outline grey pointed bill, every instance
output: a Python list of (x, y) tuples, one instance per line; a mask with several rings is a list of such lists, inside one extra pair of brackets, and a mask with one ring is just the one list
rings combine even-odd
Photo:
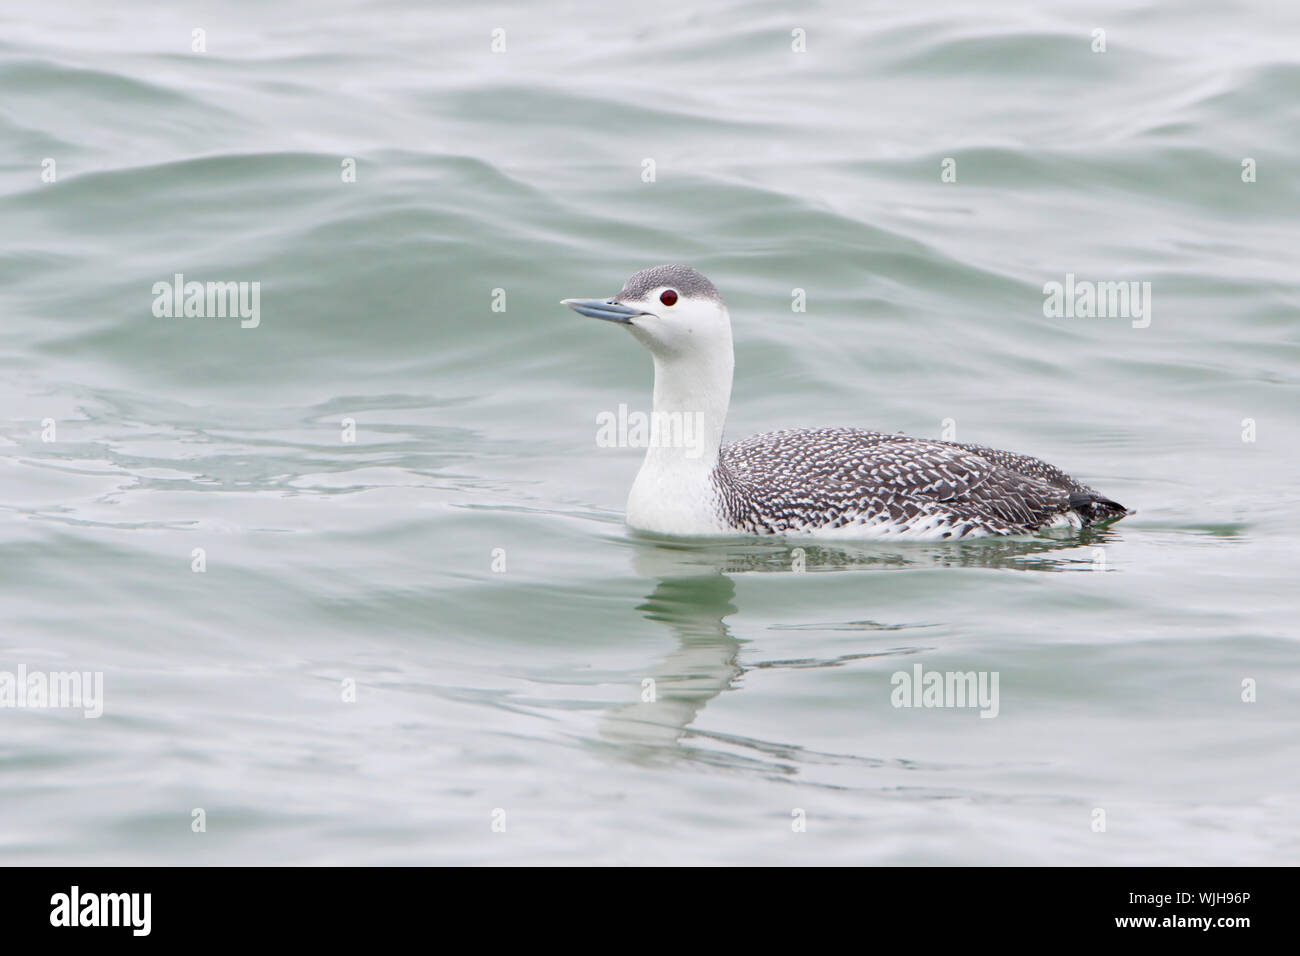
[(643, 310), (627, 306), (617, 302), (612, 299), (568, 299), (562, 300), (561, 304), (565, 305), (582, 315), (623, 324), (630, 324), (633, 317), (645, 314)]

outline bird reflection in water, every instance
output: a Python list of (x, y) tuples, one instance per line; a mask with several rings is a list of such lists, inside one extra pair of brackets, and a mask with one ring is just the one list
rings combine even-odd
[[(845, 755), (813, 754), (797, 746), (719, 734), (691, 727), (710, 700), (733, 688), (749, 669), (831, 667), (870, 657), (908, 655), (931, 649), (915, 645), (873, 649), (828, 659), (799, 658), (741, 663), (744, 641), (734, 636), (725, 619), (738, 611), (733, 574), (841, 572), (922, 568), (986, 568), (1040, 572), (1097, 571), (1097, 550), (1117, 539), (1117, 532), (1107, 529), (1087, 529), (1061, 537), (991, 538), (968, 542), (886, 547), (809, 545), (793, 541), (774, 543), (686, 542), (640, 536), (624, 539), (635, 548), (634, 562), (637, 572), (658, 582), (637, 610), (647, 618), (669, 627), (677, 647), (647, 670), (635, 702), (614, 707), (601, 721), (600, 736), (630, 757), (646, 759), (675, 752), (687, 736), (707, 737), (731, 745), (728, 750), (757, 752), (750, 758), (712, 754), (708, 759), (726, 763), (761, 761), (766, 770), (795, 774), (800, 760), (844, 760), (878, 765), (893, 762)], [(935, 625), (857, 620), (848, 622), (783, 625), (781, 629), (848, 629), (872, 632), (907, 630)]]

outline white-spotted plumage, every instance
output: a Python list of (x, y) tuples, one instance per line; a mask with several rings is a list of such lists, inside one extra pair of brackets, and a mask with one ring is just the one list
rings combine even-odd
[(691, 268), (674, 264), (633, 274), (617, 297), (606, 300), (564, 300), (579, 313), (624, 324), (651, 353), (655, 363), (654, 412), (659, 415), (698, 416), (698, 440), (688, 447), (650, 446), (628, 499), (628, 523), (639, 530), (676, 535), (780, 534), (846, 538), (901, 537), (935, 539), (1024, 534), (1059, 526), (1080, 527), (1123, 517), (1127, 510), (1038, 458), (974, 445), (849, 428), (797, 429), (761, 434), (724, 446), (721, 441), (730, 395), (734, 361), (728, 310), (710, 281)]

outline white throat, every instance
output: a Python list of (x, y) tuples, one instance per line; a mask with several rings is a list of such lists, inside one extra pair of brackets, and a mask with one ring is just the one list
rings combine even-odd
[(627, 501), (627, 522), (635, 529), (665, 534), (688, 535), (716, 534), (725, 530), (717, 504), (713, 473), (718, 461), (733, 382), (734, 360), (729, 320), (724, 311), (722, 324), (709, 330), (708, 339), (697, 348), (669, 352), (650, 346), (654, 362), (653, 412), (650, 444)]

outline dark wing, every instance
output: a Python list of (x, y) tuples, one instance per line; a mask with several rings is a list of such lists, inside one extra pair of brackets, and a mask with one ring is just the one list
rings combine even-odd
[(1007, 470), (1040, 480), (1072, 492), (1086, 492), (1092, 491), (1058, 468), (1035, 457), (1013, 453), (971, 443), (944, 443), (965, 450)]
[(1003, 468), (1044, 482), (1070, 492), (1070, 503), (1072, 508), (1080, 517), (1085, 525), (1097, 522), (1118, 519), (1130, 513), (1125, 507), (1081, 483), (1056, 467), (1035, 457), (1008, 452), (970, 443), (959, 444), (954, 443), (955, 447), (965, 449)]
[(998, 461), (999, 454), (951, 443), (854, 429), (807, 429), (763, 434), (723, 447), (719, 481), (724, 506), (738, 525), (757, 532), (781, 532), (868, 522), (945, 527), (955, 537), (975, 531), (996, 534), (1021, 534), (1039, 529), (1071, 510), (1074, 489), (1010, 467), (1012, 455)]

